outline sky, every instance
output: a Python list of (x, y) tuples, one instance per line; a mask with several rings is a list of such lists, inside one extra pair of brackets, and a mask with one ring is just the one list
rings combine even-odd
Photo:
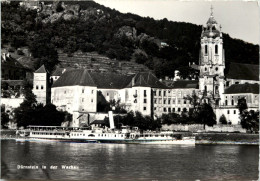
[(157, 20), (165, 18), (172, 21), (183, 22), (188, 22), (199, 25), (205, 25), (210, 15), (211, 9), (211, 4), (213, 8), (213, 14), (216, 20), (222, 27), (222, 31), (229, 34), (233, 38), (241, 39), (245, 41), (250, 43), (259, 44), (259, 35), (260, 31), (259, 26), (259, 6), (260, 4), (255, 1), (244, 1), (240, 0), (234, 1), (198, 1), (162, 0), (94, 0), (98, 3), (110, 8), (115, 9), (123, 13), (129, 12), (135, 14), (145, 17), (152, 17)]

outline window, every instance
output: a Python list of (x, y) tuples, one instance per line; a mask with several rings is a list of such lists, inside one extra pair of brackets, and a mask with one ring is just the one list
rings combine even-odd
[(84, 102), (84, 98), (82, 98), (82, 102)]
[(209, 46), (205, 45), (205, 54), (209, 53), (208, 52), (208, 47)]
[(146, 94), (146, 90), (144, 90), (144, 97), (148, 96)]
[(92, 104), (93, 103), (93, 99), (91, 99)]
[(154, 103), (156, 104), (157, 103), (157, 99), (154, 99)]
[(146, 107), (143, 107), (144, 112), (146, 109)]
[(172, 111), (175, 112), (175, 108), (173, 108)]
[(215, 45), (215, 54), (218, 54), (218, 45)]
[(218, 71), (218, 67), (216, 67), (215, 70)]
[(178, 104), (182, 103), (181, 102), (180, 98), (179, 100), (178, 98)]
[(227, 110), (227, 114), (231, 113), (229, 112), (231, 111)]
[(84, 93), (84, 89), (82, 89), (82, 93)]
[(156, 110), (156, 107), (154, 107), (154, 110)]
[(225, 104), (227, 107), (228, 103), (228, 100), (225, 100)]
[(166, 91), (164, 91), (164, 96), (166, 96)]
[(235, 82), (235, 84), (239, 84), (239, 82)]
[(45, 86), (41, 85), (41, 89), (45, 88), (43, 87)]
[(181, 108), (178, 108), (178, 112), (182, 111), (181, 110)]
[(163, 103), (166, 104), (166, 100), (165, 98)]
[(107, 93), (107, 96), (109, 96), (109, 93)]
[(168, 104), (171, 104), (171, 99), (168, 99)]
[(171, 112), (171, 108), (168, 108), (168, 112)]
[(234, 110), (234, 114), (236, 114), (236, 110)]
[(147, 99), (144, 99), (144, 103), (147, 103)]
[(205, 66), (205, 71), (207, 71), (207, 68)]
[(159, 96), (161, 96), (161, 91), (159, 91)]
[(154, 96), (156, 96), (156, 91), (153, 91)]
[(91, 93), (94, 94), (94, 90), (92, 90)]
[(234, 105), (234, 100), (232, 98), (232, 103), (230, 104)]
[(173, 104), (175, 104), (175, 99), (173, 99)]
[(165, 108), (163, 108), (164, 112), (167, 112), (167, 109)]
[(64, 94), (66, 94), (66, 90), (65, 89)]
[(38, 85), (36, 85), (36, 89), (39, 89)]
[(184, 104), (186, 104), (186, 100), (184, 100)]
[(229, 87), (229, 83), (231, 82), (227, 81), (226, 84), (227, 87)]

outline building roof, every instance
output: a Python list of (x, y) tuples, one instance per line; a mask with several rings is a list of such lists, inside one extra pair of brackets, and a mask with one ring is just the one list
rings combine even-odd
[(171, 88), (176, 89), (197, 89), (199, 88), (199, 84), (198, 80), (176, 80), (178, 81), (174, 81), (170, 86)]
[(52, 74), (52, 76), (61, 76), (64, 72), (69, 70), (73, 70), (74, 68), (69, 67), (63, 68), (60, 67), (56, 68), (56, 69)]
[(150, 73), (139, 73), (135, 75), (126, 75), (115, 73), (107, 73), (89, 72), (85, 69), (77, 69), (73, 70), (68, 70), (63, 73), (58, 80), (54, 83), (52, 87), (72, 86), (76, 85), (87, 86), (94, 86), (101, 89), (120, 89), (133, 87), (138, 86), (144, 87), (161, 88), (167, 88), (165, 89), (169, 88), (158, 80), (158, 79), (154, 74)]
[(167, 89), (168, 87), (161, 82), (159, 80), (153, 73), (149, 72), (144, 72), (142, 73), (137, 73), (134, 77), (133, 81), (130, 82), (127, 87), (141, 86), (144, 87), (158, 88)]
[(90, 125), (97, 124), (105, 124), (105, 121), (103, 120), (95, 120), (91, 122)]
[(113, 73), (103, 73), (91, 72), (90, 74), (93, 80), (97, 86), (97, 88), (110, 89), (121, 89), (126, 87), (132, 79), (133, 76), (126, 75)]
[(248, 80), (259, 80), (259, 65), (249, 64), (247, 64), (233, 63), (231, 61), (229, 70), (226, 76), (227, 78), (231, 79)]
[(249, 84), (245, 83), (247, 84), (234, 84), (229, 87), (226, 90), (225, 88), (224, 94), (233, 94), (246, 93), (250, 93), (259, 94), (259, 84)]
[(56, 87), (71, 86), (79, 85), (80, 86), (91, 86), (95, 87), (97, 86), (93, 80), (89, 73), (86, 69), (75, 69), (77, 70), (72, 70), (64, 72), (60, 78), (56, 81), (54, 83), (52, 87)]
[(25, 67), (14, 58), (9, 55), (10, 56), (6, 55), (3, 55), (5, 56), (1, 56), (1, 65), (3, 66), (7, 66), (17, 68), (27, 69)]
[(35, 73), (48, 73), (48, 72), (43, 64), (40, 68), (35, 71)]

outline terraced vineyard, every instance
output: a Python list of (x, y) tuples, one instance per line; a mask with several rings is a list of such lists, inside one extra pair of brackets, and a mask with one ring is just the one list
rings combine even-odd
[(149, 70), (146, 66), (134, 63), (134, 62), (123, 61), (119, 61), (114, 59), (111, 59), (105, 56), (99, 54), (95, 52), (87, 53), (83, 53), (78, 51), (71, 56), (69, 56), (61, 51), (58, 51), (59, 58), (60, 64), (63, 67), (84, 68), (85, 68), (91, 71), (102, 72), (118, 72), (124, 74), (133, 74), (139, 72), (149, 71)]

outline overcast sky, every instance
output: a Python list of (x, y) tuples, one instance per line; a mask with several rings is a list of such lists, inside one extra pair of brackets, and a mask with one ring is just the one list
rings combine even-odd
[(255, 1), (224, 1), (220, 2), (204, 1), (187, 1), (165, 0), (94, 0), (98, 3), (103, 5), (107, 7), (113, 8), (123, 13), (130, 12), (145, 17), (149, 16), (155, 19), (161, 19), (166, 18), (169, 20), (183, 22), (188, 22), (199, 25), (205, 25), (210, 15), (210, 10), (211, 4), (213, 7), (213, 13), (215, 18), (218, 23), (222, 25), (222, 31), (229, 34), (231, 37), (241, 39), (250, 43), (259, 44), (259, 4)]

